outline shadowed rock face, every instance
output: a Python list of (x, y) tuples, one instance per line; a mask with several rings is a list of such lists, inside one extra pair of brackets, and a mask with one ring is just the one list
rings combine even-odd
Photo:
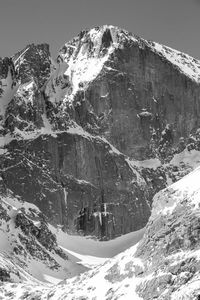
[[(161, 56), (154, 52), (146, 45), (141, 48), (133, 42), (121, 49), (117, 49), (105, 65), (102, 74), (89, 88), (86, 93), (86, 99), (92, 106), (94, 114), (97, 115), (99, 130), (114, 146), (127, 155), (139, 160), (156, 155), (153, 152), (155, 146), (160, 157), (166, 141), (170, 148), (176, 146), (180, 137), (188, 137), (190, 133), (194, 133), (199, 126), (199, 106), (198, 101), (200, 94), (199, 84), (182, 74)], [(162, 132), (166, 129), (166, 125), (168, 128), (169, 135), (163, 140)], [(82, 120), (79, 123), (84, 124)]]
[[(155, 45), (132, 35), (123, 30), (110, 26), (105, 26), (88, 31), (84, 31), (61, 49), (55, 64), (51, 61), (48, 44), (30, 45), (13, 57), (19, 87), (7, 106), (1, 121), (0, 133), (4, 140), (0, 154), (2, 186), (9, 189), (26, 201), (36, 204), (47, 216), (49, 221), (55, 225), (62, 225), (65, 231), (94, 235), (102, 239), (109, 239), (142, 228), (146, 224), (150, 214), (152, 197), (159, 190), (165, 187), (167, 180), (164, 169), (160, 168), (155, 170), (137, 168), (130, 162), (129, 158), (141, 160), (157, 156), (162, 162), (172, 157), (176, 149), (184, 149), (189, 133), (195, 134), (199, 126), (199, 107), (198, 102), (200, 90), (198, 80), (192, 79), (157, 50)], [(187, 57), (175, 54), (187, 62)], [(163, 48), (174, 55), (174, 51)], [(198, 144), (196, 136), (193, 144)]]
[(4, 160), (2, 176), (7, 187), (27, 201), (36, 204), (48, 217), (50, 222), (55, 225), (60, 224), (70, 232), (74, 232), (78, 231), (85, 234), (93, 234), (100, 238), (112, 238), (115, 236), (142, 228), (147, 222), (150, 212), (150, 206), (149, 202), (150, 196), (146, 183), (139, 173), (132, 171), (122, 155), (121, 157), (109, 153), (110, 146), (105, 144), (98, 140), (89, 140), (77, 135), (73, 135), (66, 133), (60, 133), (56, 138), (48, 136), (41, 136), (29, 142), (23, 141), (21, 143), (16, 141), (11, 142), (7, 148), (9, 155), (9, 160)]
[(39, 44), (37, 45), (31, 44), (26, 47), (26, 48), (14, 55), (13, 59), (15, 63), (15, 68), (17, 69), (19, 78), (20, 78), (22, 84), (29, 82), (34, 78), (37, 82), (39, 88), (40, 88), (44, 85), (45, 81), (49, 78), (51, 62), (50, 58), (50, 54), (49, 45), (47, 44)]

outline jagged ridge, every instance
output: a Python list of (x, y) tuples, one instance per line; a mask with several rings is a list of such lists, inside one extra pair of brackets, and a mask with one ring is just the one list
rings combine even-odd
[[(199, 86), (188, 74), (184, 73), (182, 67), (177, 68), (169, 56), (180, 57), (184, 64), (189, 64), (198, 71), (198, 63), (188, 56), (144, 40), (116, 27), (104, 25), (81, 33), (60, 50), (56, 63), (52, 63), (47, 45), (29, 45), (14, 57), (19, 87), (14, 97), (8, 101), (6, 111), (2, 120), (2, 176), (7, 186), (28, 201), (36, 203), (42, 209), (50, 208), (49, 218), (53, 224), (62, 224), (66, 230), (79, 230), (84, 233), (91, 233), (103, 238), (110, 238), (123, 233), (141, 228), (146, 222), (149, 216), (152, 197), (158, 190), (166, 186), (168, 180), (162, 167), (162, 163), (171, 160), (177, 151), (179, 139), (182, 135), (187, 139), (190, 132), (199, 128), (197, 96), (199, 95)], [(159, 168), (155, 172), (137, 169), (139, 164), (131, 159), (145, 159), (153, 157), (161, 161)], [(34, 179), (35, 196), (29, 188), (22, 191), (19, 186), (29, 183), (24, 179), (27, 172)], [(21, 174), (14, 184), (13, 174)], [(75, 212), (71, 220), (70, 212), (71, 208)], [(188, 143), (182, 140), (181, 149)], [(75, 209), (73, 205), (74, 199), (78, 198)], [(187, 103), (191, 95), (192, 106)], [(198, 135), (196, 135), (196, 145), (198, 151)], [(85, 199), (81, 197), (83, 190)], [(59, 202), (60, 209), (54, 199)], [(121, 217), (120, 226), (117, 221)], [(37, 179), (41, 175), (42, 181)], [(142, 208), (139, 207), (142, 200)], [(53, 184), (53, 189), (49, 186)]]

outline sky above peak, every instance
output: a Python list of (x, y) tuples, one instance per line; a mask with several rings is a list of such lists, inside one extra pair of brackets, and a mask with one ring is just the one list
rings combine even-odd
[(79, 33), (83, 29), (105, 24), (118, 26), (127, 30), (146, 39), (155, 41), (189, 54), (200, 59), (200, 41), (199, 37), (200, 21), (200, 0), (100, 0), (1, 0), (0, 3), (0, 57), (9, 56), (24, 48), (27, 44), (44, 42), (49, 43), (53, 58), (55, 57), (60, 47)]

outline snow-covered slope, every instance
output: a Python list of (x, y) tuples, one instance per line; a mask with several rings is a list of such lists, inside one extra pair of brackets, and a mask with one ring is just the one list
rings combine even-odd
[(161, 44), (149, 41), (148, 43), (152, 48), (155, 53), (158, 53), (166, 59), (173, 64), (178, 67), (178, 69), (193, 80), (197, 81), (195, 82), (200, 82), (200, 61), (184, 53), (171, 48)]
[[(199, 217), (199, 189), (200, 167), (175, 184), (165, 190), (161, 191), (154, 199), (153, 211), (144, 236), (140, 242), (111, 259), (108, 259), (100, 265), (81, 275), (64, 281), (54, 286), (46, 286), (37, 282), (18, 284), (6, 284), (0, 288), (0, 295), (5, 299), (20, 299), (24, 297), (37, 297), (37, 299), (48, 299), (49, 296), (53, 300), (66, 299), (70, 300), (75, 299), (93, 299), (100, 300), (104, 299), (145, 300), (160, 299), (187, 300), (198, 299), (199, 294), (200, 278), (199, 266), (200, 262), (199, 237), (198, 223)], [(174, 206), (173, 210), (168, 209), (170, 204)]]
[(45, 92), (50, 101), (54, 103), (58, 103), (63, 101), (72, 102), (77, 91), (80, 90), (86, 90), (88, 85), (93, 81), (101, 74), (104, 67), (105, 67), (111, 70), (113, 69), (107, 65), (113, 54), (120, 49), (123, 49), (126, 42), (132, 43), (140, 47), (144, 47), (144, 45), (150, 49), (155, 53), (161, 56), (171, 63), (187, 76), (196, 82), (200, 82), (200, 62), (192, 57), (181, 52), (160, 44), (153, 42), (147, 41), (128, 32), (119, 28), (110, 25), (105, 25), (100, 27), (96, 27), (90, 30), (83, 31), (71, 41), (65, 44), (61, 49), (55, 63), (51, 77), (46, 86)]
[[(0, 289), (0, 295), (6, 299), (18, 299), (25, 296), (33, 297), (37, 295), (38, 299), (46, 299), (50, 297), (55, 300), (64, 299), (100, 299), (98, 300), (107, 299), (132, 299), (137, 300), (141, 299), (136, 292), (136, 286), (140, 281), (137, 279), (133, 280), (133, 274), (136, 268), (142, 270), (143, 266), (142, 262), (138, 259), (134, 258), (135, 247), (133, 247), (112, 259), (107, 261), (101, 266), (69, 281), (60, 283), (60, 284), (54, 287), (49, 287), (42, 285), (32, 283), (31, 285), (25, 284), (16, 285), (12, 284), (12, 288), (9, 284), (5, 284), (4, 288)], [(6, 296), (7, 292), (10, 287), (13, 295)]]
[(55, 69), (46, 87), (45, 92), (50, 101), (54, 103), (62, 102), (63, 101), (72, 102), (77, 91), (80, 90), (85, 90), (89, 84), (99, 76), (105, 64), (110, 58), (111, 54), (117, 49), (124, 46), (122, 44), (123, 39), (129, 38), (132, 40), (136, 41), (134, 37), (123, 31), (113, 26), (108, 26), (106, 25), (101, 27), (96, 27), (90, 30), (83, 31), (71, 41), (65, 44), (60, 50), (55, 65)]
[(24, 202), (14, 197), (10, 194), (9, 196), (1, 196), (0, 203), (1, 220), (0, 227), (0, 237), (1, 241), (0, 246), (0, 257), (1, 279), (2, 281), (21, 282), (25, 280), (38, 282), (41, 281), (48, 281), (47, 277), (56, 279), (60, 281), (64, 278), (76, 275), (88, 269), (78, 263), (74, 260), (69, 258), (58, 246), (56, 240), (56, 236), (51, 231), (48, 225), (45, 221), (44, 217), (35, 205)]
[(176, 211), (177, 205), (180, 205), (181, 201), (187, 203), (194, 211), (199, 210), (200, 188), (200, 166), (192, 172), (185, 176), (179, 181), (171, 185), (167, 188), (158, 193), (154, 198), (154, 202), (153, 205), (151, 218), (154, 218), (163, 214), (172, 214), (175, 209)]

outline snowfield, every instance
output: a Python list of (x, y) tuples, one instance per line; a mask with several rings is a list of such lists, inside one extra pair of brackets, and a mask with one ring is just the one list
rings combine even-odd
[(170, 215), (176, 208), (180, 201), (187, 201), (190, 206), (191, 206), (193, 210), (199, 210), (200, 190), (200, 166), (193, 171), (184, 177), (180, 180), (161, 191), (154, 196), (154, 200), (152, 210), (151, 219), (162, 214), (164, 215), (166, 214)]
[[(68, 279), (58, 281), (57, 277), (42, 270), (44, 279), (49, 282), (48, 284), (37, 280), (26, 272), (22, 271), (25, 281), (21, 283), (6, 283), (0, 287), (0, 296), (6, 300), (14, 299), (18, 300), (25, 299), (48, 299), (57, 300), (66, 299), (70, 300), (81, 299), (94, 300), (111, 299), (138, 300), (142, 299), (137, 292), (140, 285), (149, 282), (155, 278), (166, 275), (160, 271), (153, 273), (144, 272), (147, 267), (151, 267), (151, 258), (144, 259), (137, 256), (136, 252), (142, 238), (144, 230), (128, 234), (111, 241), (105, 242), (96, 241), (88, 237), (74, 236), (67, 235), (61, 231), (50, 226), (52, 230), (57, 231), (58, 242), (66, 253), (68, 253), (70, 260), (74, 261), (79, 265), (83, 265), (92, 269)], [(199, 188), (200, 168), (199, 167), (179, 181), (157, 194), (154, 198), (153, 210), (150, 222), (162, 214), (171, 214), (178, 204), (182, 203), (187, 198), (188, 203), (191, 207), (191, 210), (198, 209), (200, 186)], [(198, 273), (185, 285), (173, 292), (170, 299), (176, 300), (191, 299), (192, 295), (196, 295), (200, 285), (200, 278)], [(199, 249), (195, 250), (179, 251), (167, 257), (171, 262), (171, 267), (176, 265), (187, 259), (193, 258), (200, 259)], [(1, 264), (10, 263), (5, 259), (0, 259)], [(7, 248), (8, 244), (5, 240), (1, 247)], [(117, 251), (123, 251), (113, 257)], [(166, 286), (166, 293), (170, 290)], [(34, 263), (33, 267), (38, 267)], [(13, 207), (13, 201), (10, 205)], [(142, 272), (145, 275), (141, 276)]]

